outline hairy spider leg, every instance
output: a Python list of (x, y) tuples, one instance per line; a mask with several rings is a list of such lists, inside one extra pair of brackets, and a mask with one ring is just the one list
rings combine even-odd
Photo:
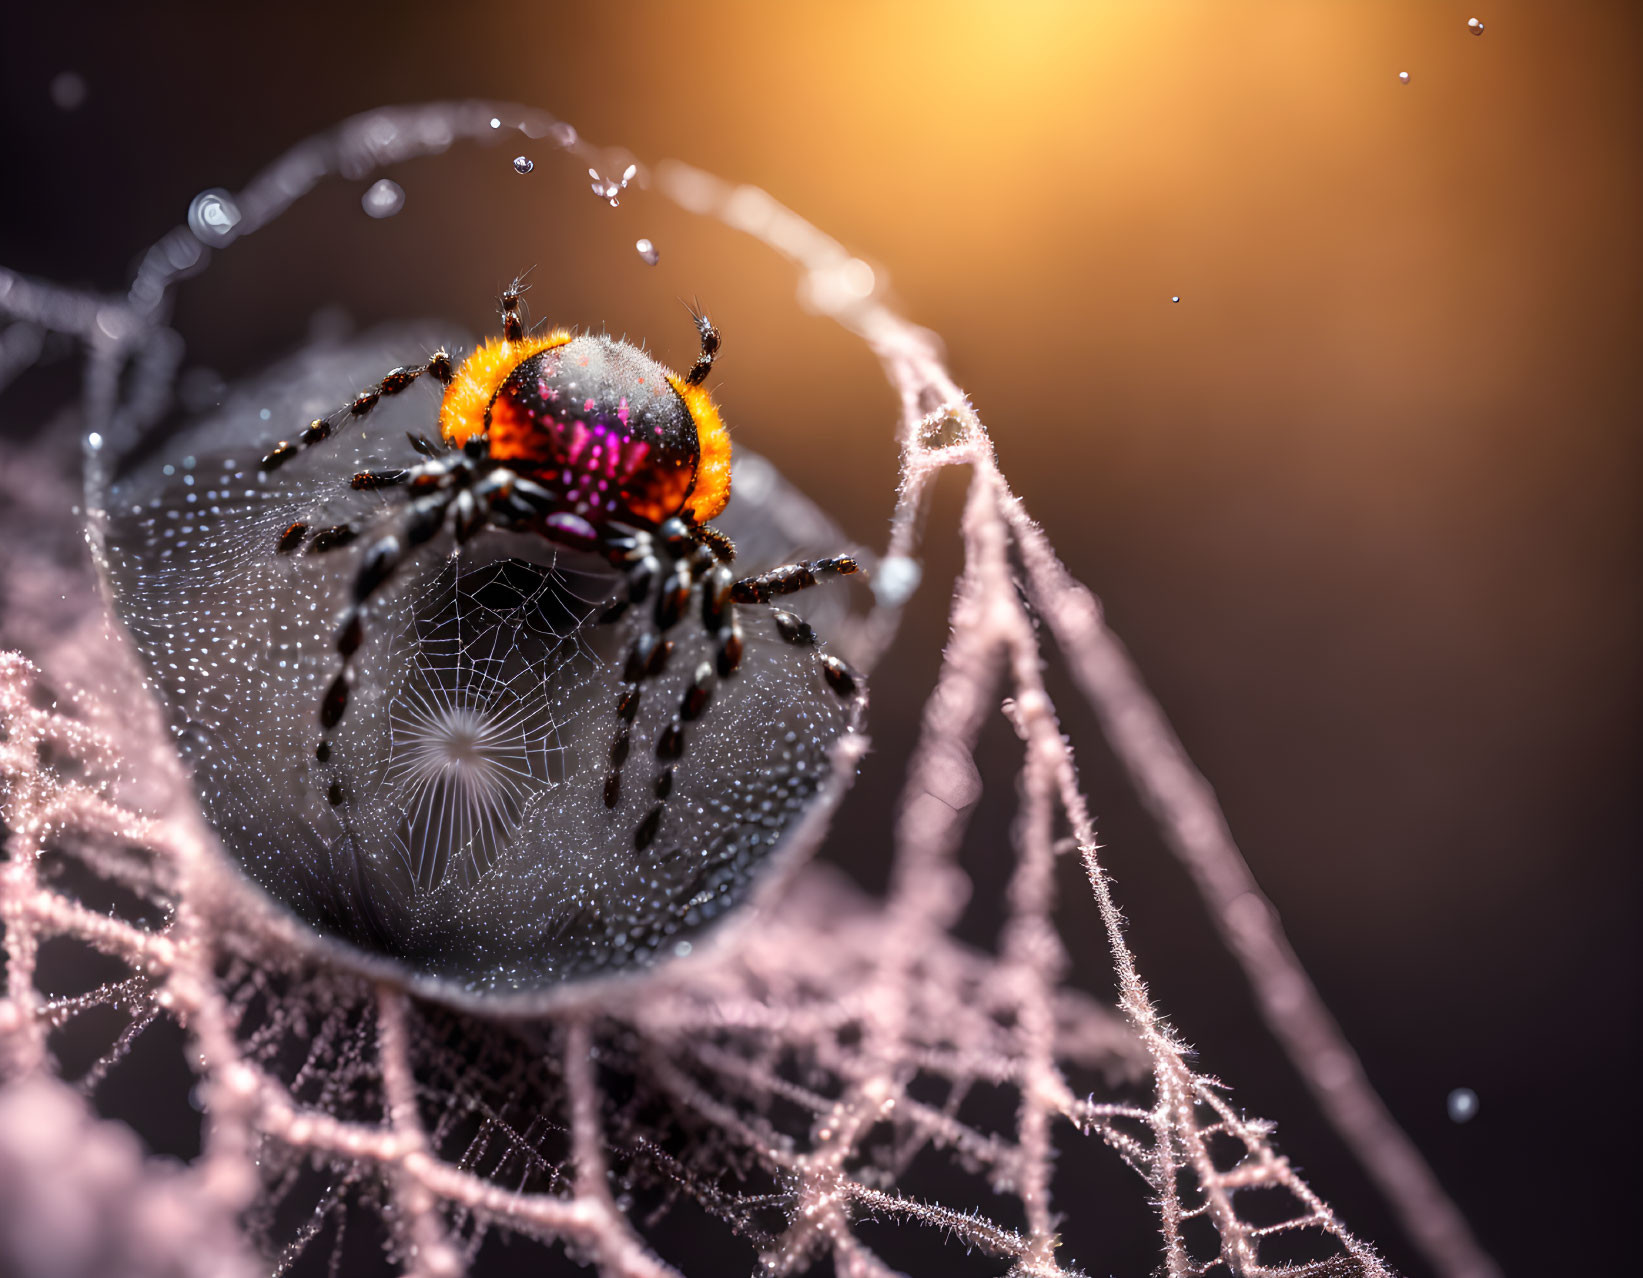
[[(383, 397), (397, 394), (425, 375), (430, 375), (443, 386), (448, 386), (455, 372), (450, 353), (441, 347), (421, 366), (407, 365), (390, 370), (377, 384), (362, 391), (348, 404), (329, 417), (315, 418), (303, 431), (296, 442), (280, 441), (261, 459), (260, 468), (264, 473), (274, 471), (304, 450), (330, 437), (334, 431), (333, 418), (344, 412), (355, 419), (369, 413)], [(420, 437), (412, 436), (412, 442), (421, 450)]]
[(712, 367), (721, 344), (721, 334), (699, 307), (692, 307), (690, 312), (700, 335), (701, 348), (698, 357), (683, 379), (686, 385), (699, 386), (706, 378)]
[[(701, 586), (701, 619), (704, 631), (718, 643), (715, 662), (699, 662), (676, 710), (655, 739), (653, 753), (660, 767), (653, 784), (654, 801), (634, 832), (635, 851), (644, 852), (656, 841), (674, 778), (674, 768), (685, 752), (688, 725), (704, 713), (719, 679), (731, 678), (740, 668), (743, 644), (738, 607), (766, 605), (772, 596), (796, 593), (831, 577), (854, 574), (860, 568), (849, 555), (790, 564), (738, 583), (727, 566), (735, 551), (728, 538), (705, 525), (692, 527), (677, 518), (666, 521), (653, 536), (643, 529), (622, 529), (609, 548), (612, 563), (629, 563), (627, 595), (600, 618), (613, 621), (633, 605), (645, 602), (662, 571), (659, 549), (672, 562), (656, 596), (652, 619), (655, 628), (641, 633), (628, 654), (618, 692), (615, 728), (603, 790), (604, 805), (613, 809), (620, 799), (623, 770), (632, 749), (631, 726), (636, 718), (645, 683), (665, 670), (675, 646), (666, 633), (682, 619), (696, 584)], [(814, 653), (828, 686), (841, 698), (852, 699), (859, 693), (860, 677), (845, 661), (819, 650)], [(796, 614), (771, 606), (770, 611), (779, 636), (795, 646), (816, 649), (819, 641), (815, 631)]]
[[(761, 574), (736, 580), (730, 590), (730, 598), (739, 605), (769, 604), (772, 599), (787, 596), (812, 587), (832, 577), (854, 575), (861, 570), (853, 556), (840, 554), (807, 561), (794, 561)], [(832, 654), (818, 651), (816, 655), (828, 684), (840, 697), (853, 698), (859, 690), (861, 676), (847, 663)], [(794, 614), (778, 608), (771, 608), (779, 633), (790, 643), (812, 647), (818, 643), (815, 631)]]
[[(296, 442), (280, 441), (260, 460), (263, 472), (272, 472), (306, 449), (331, 437), (335, 429), (334, 418), (345, 412), (352, 418), (368, 414), (383, 397), (398, 394), (423, 375), (431, 375), (442, 387), (449, 388), (459, 371), (448, 351), (441, 347), (422, 366), (406, 365), (390, 370), (377, 384), (362, 391), (348, 404), (328, 417), (316, 418), (303, 431)], [(499, 310), (505, 348), (510, 348), (524, 340), (524, 322), (520, 312), (525, 287), (522, 277), (516, 277), (500, 295)], [(402, 481), (405, 473), (397, 471), (363, 472), (355, 478), (355, 488), (388, 486)], [(425, 456), (434, 456), (440, 447), (424, 435), (407, 433), (412, 445)], [(717, 335), (715, 331), (713, 347), (717, 350)], [(549, 342), (559, 340), (556, 334)]]
[(499, 307), (504, 339), (509, 342), (518, 342), (524, 337), (524, 323), (520, 311), (523, 294), (527, 287), (523, 283), (523, 276), (517, 276), (502, 293), (499, 300)]
[[(488, 527), (528, 527), (547, 539), (578, 549), (588, 548), (578, 532), (555, 525), (552, 517), (556, 503), (555, 494), (508, 468), (491, 462), (483, 436), (470, 438), (461, 449), (438, 454), (418, 466), (396, 473), (392, 483), (409, 486), (408, 501), (398, 518), (399, 528), (382, 536), (366, 550), (356, 571), (349, 604), (335, 642), (343, 664), (322, 698), (319, 718), (327, 732), (342, 720), (350, 695), (350, 666), (364, 639), (363, 614), (366, 606), (410, 553), (435, 537), (451, 518), (458, 546)], [(309, 543), (310, 552), (323, 552), (352, 543), (360, 533), (354, 525), (346, 524), (323, 530)], [(381, 486), (380, 477), (355, 475), (354, 488)], [(319, 749), (327, 756), (330, 749), (323, 741)]]

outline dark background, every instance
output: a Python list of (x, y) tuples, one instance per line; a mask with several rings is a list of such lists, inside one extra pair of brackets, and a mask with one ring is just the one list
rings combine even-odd
[[(138, 251), (179, 220), (197, 190), (238, 185), (282, 148), (352, 112), (387, 103), (480, 95), (546, 107), (595, 139), (760, 185), (885, 271), (899, 309), (940, 332), (1017, 488), (1076, 574), (1095, 589), (1221, 800), (1250, 863), (1375, 1082), (1510, 1275), (1617, 1273), (1638, 1185), (1620, 1165), (1633, 1132), (1638, 999), (1639, 464), (1643, 111), (1638, 9), (1623, 3), (1206, 3), (1148, 6), (448, 6), (322, 14), (293, 7), (109, 10), (37, 5), (8, 15), (0, 75), (6, 156), (0, 264), (59, 281), (120, 288)], [(718, 394), (738, 439), (766, 453), (858, 537), (880, 545), (893, 482), (892, 399), (859, 343), (794, 307), (788, 275), (638, 193), (619, 210), (540, 197), (575, 186), (548, 147), (503, 146), (405, 166), (406, 213), (372, 223), (357, 208), (361, 184), (334, 183), (183, 291), (178, 318), (194, 359), (233, 376), (285, 351), (318, 305), (340, 300), (362, 321), (431, 314), (480, 329), (499, 282), (536, 262), (535, 313), (642, 335), (676, 364), (692, 346), (676, 297), (700, 295), (727, 333)], [(1411, 1276), (1425, 1272), (1264, 1031), (1194, 896), (1104, 753), (1090, 715), (1062, 697), (1143, 969), (1163, 1006), (1249, 1110), (1282, 1120), (1281, 1143), (1325, 1197)], [(875, 685), (875, 755), (842, 820), (849, 867), (869, 883), (881, 872), (890, 809), (942, 637), (958, 484), (944, 487), (932, 527), (929, 583)], [(989, 789), (972, 842), (978, 905), (966, 928), (984, 938), (1006, 863), (1014, 743), (997, 733), (981, 761)], [(1071, 937), (1080, 973), (1099, 989), (1103, 942), (1090, 928)], [(85, 101), (64, 111), (49, 86), (65, 70), (84, 77)], [(1462, 1085), (1481, 1097), (1474, 1121), (1451, 1123), (1444, 1098)], [(656, 237), (664, 263), (648, 274), (630, 248), (637, 234)], [(542, 161), (530, 180), (507, 169), (516, 148)], [(1144, 1268), (1145, 1254), (1112, 1256), (1114, 1273)]]

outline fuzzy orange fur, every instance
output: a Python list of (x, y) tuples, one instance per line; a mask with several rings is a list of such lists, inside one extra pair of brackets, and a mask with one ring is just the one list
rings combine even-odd
[(678, 376), (670, 374), (669, 381), (684, 399), (698, 430), (699, 461), (696, 482), (684, 509), (699, 523), (705, 523), (722, 512), (729, 500), (731, 483), (731, 444), (728, 431), (708, 391), (704, 387), (688, 385)]
[(444, 394), (440, 410), (440, 426), (444, 441), (460, 447), (469, 437), (484, 433), (486, 410), (501, 385), (520, 362), (541, 351), (570, 342), (572, 334), (568, 330), (558, 329), (540, 336), (528, 336), (514, 343), (502, 338), (488, 340), (480, 344), (461, 364)]
[[(568, 343), (573, 334), (561, 328), (547, 334), (511, 342), (501, 338), (484, 341), (461, 363), (442, 398), (439, 421), (444, 440), (457, 447), (484, 431), (486, 411), (503, 382), (520, 362), (539, 352)], [(721, 514), (729, 500), (731, 479), (731, 446), (729, 433), (707, 389), (689, 384), (671, 372), (668, 380), (684, 400), (698, 431), (699, 461), (695, 483), (683, 511), (702, 524)]]

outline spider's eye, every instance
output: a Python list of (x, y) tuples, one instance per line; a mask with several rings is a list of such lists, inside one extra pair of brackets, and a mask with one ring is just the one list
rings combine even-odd
[[(538, 536), (489, 531), (453, 555), (449, 528), (415, 551), (368, 606), (346, 714), (323, 740), (318, 708), (337, 667), (336, 632), (361, 555), (408, 508), (405, 490), (355, 491), (349, 476), (417, 463), (405, 431), (427, 431), (434, 406), (417, 393), (394, 398), (271, 474), (258, 469), (259, 443), (339, 401), (406, 350), (434, 347), (437, 335), (404, 332), (344, 349), (310, 352), (233, 396), (220, 413), (130, 468), (108, 492), (107, 557), (110, 591), (168, 714), (208, 817), (248, 876), (317, 930), (472, 996), (527, 994), (592, 974), (636, 968), (671, 954), (743, 901), (799, 815), (830, 792), (834, 747), (851, 727), (852, 706), (828, 686), (815, 652), (784, 638), (770, 609), (746, 609), (741, 669), (715, 687), (708, 710), (685, 726), (689, 746), (674, 764), (666, 733), (715, 643), (700, 625), (676, 627), (667, 668), (644, 684), (632, 720), (619, 797), (610, 805), (601, 783), (610, 770), (624, 662), (645, 627), (648, 608), (600, 621), (622, 582), (599, 560), (558, 550)], [(760, 529), (775, 503), (734, 503), (722, 523), (756, 568), (762, 532), (775, 558), (794, 545), (791, 530)], [(317, 531), (348, 526), (358, 540), (329, 550), (312, 549)], [(842, 592), (828, 592), (816, 605), (841, 608)], [(287, 534), (298, 523), (313, 531), (299, 544)]]

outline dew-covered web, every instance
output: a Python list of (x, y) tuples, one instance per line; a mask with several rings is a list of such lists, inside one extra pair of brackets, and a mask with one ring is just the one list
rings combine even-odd
[[(418, 624), (409, 639), (414, 673), (388, 707), (389, 749), (383, 779), (390, 803), (406, 813), (394, 836), (408, 872), (422, 891), (434, 890), (451, 871), (474, 879), (494, 867), (535, 792), (563, 783), (563, 751), (556, 722), (512, 634), (541, 610), (542, 599), (556, 580), (545, 573), (521, 592), (503, 563), (484, 568), (481, 581), (451, 587), (448, 608)], [(464, 606), (471, 599), (480, 601), (476, 616)]]
[[(634, 744), (614, 804), (605, 790), (626, 656), (648, 623), (640, 610), (602, 623), (622, 581), (603, 561), (557, 549), (539, 536), (492, 531), (457, 548), (448, 529), (422, 547), (364, 607), (361, 641), (349, 664), (349, 713), (321, 738), (318, 710), (339, 667), (335, 639), (357, 553), (400, 525), (404, 507), (395, 495), (353, 487), (356, 472), (403, 466), (417, 458), (406, 432), (426, 425), (427, 401), (402, 394), (356, 426), (270, 473), (257, 465), (272, 422), (309, 421), (401, 358), (435, 345), (430, 332), (396, 328), (316, 345), (233, 388), (218, 408), (119, 466), (99, 504), (97, 547), (114, 612), (131, 637), (217, 837), (253, 880), (321, 932), (475, 994), (524, 997), (569, 978), (646, 966), (691, 945), (747, 899), (818, 790), (832, 803), (845, 777), (827, 785), (836, 745), (848, 751), (857, 712), (828, 688), (814, 652), (782, 641), (768, 608), (744, 611), (742, 667), (684, 732), (687, 747), (675, 763), (658, 757), (686, 683), (714, 649), (700, 625), (675, 626), (668, 666), (646, 682), (629, 730)], [(794, 506), (785, 496), (760, 504), (756, 486), (718, 522), (750, 562)], [(327, 529), (358, 529), (354, 543), (316, 553)], [(306, 549), (282, 550), (290, 528), (310, 529)]]
[[(624, 941), (623, 970), (669, 957), (639, 977), (600, 978), (592, 939), (560, 950), (551, 971), (580, 977), (528, 1015), (494, 1016), (454, 969), (431, 986), (330, 943), (247, 884), (263, 848), (306, 885), (325, 930), (440, 966), (429, 902), (481, 903), (435, 914), (479, 934), (508, 910), (542, 909), (548, 940), (585, 926), (576, 903), (610, 904), (609, 874), (511, 873), (523, 829), (577, 793), (578, 698), (602, 699), (618, 634), (583, 624), (602, 590), (488, 538), (456, 558), (437, 544), (371, 626), (367, 713), (329, 762), (247, 788), (245, 780), (312, 753), (313, 645), (330, 641), (309, 593), (328, 588), (323, 564), (274, 578), (266, 543), (219, 537), (212, 520), (250, 520), (275, 538), (297, 504), (333, 501), (295, 469), (289, 486), (239, 483), (252, 457), (193, 447), (157, 508), (120, 460), (169, 407), (182, 344), (166, 324), (171, 290), (221, 246), (264, 225), (327, 175), (366, 180), (380, 165), (503, 134), (550, 138), (602, 173), (622, 166), (540, 113), (476, 103), (373, 112), (303, 145), (149, 251), (127, 297), (88, 296), (0, 273), (6, 357), (26, 368), (49, 333), (74, 334), (92, 351), (85, 398), (71, 419), (88, 442), (93, 543), (135, 646), (107, 623), (48, 451), (7, 460), (2, 530), (19, 554), (4, 574), (6, 643), (24, 651), (0, 659), (6, 858), (0, 873), (7, 978), (0, 1022), (0, 1256), (23, 1272), (130, 1273), (367, 1272), (373, 1260), (422, 1276), (482, 1270), (535, 1243), (620, 1276), (744, 1271), (756, 1255), (768, 1273), (1107, 1273), (1098, 1239), (1069, 1227), (1096, 1210), (1074, 1154), (1099, 1145), (1137, 1174), (1131, 1194), (1153, 1210), (1165, 1274), (1388, 1274), (1384, 1264), (1309, 1187), (1164, 1019), (1136, 968), (1043, 668), (1062, 662), (1195, 880), (1274, 1033), (1437, 1272), (1479, 1278), (1497, 1272), (1373, 1092), (1290, 950), (1213, 803), (1087, 590), (1070, 578), (1004, 478), (980, 420), (942, 366), (935, 340), (886, 308), (872, 270), (769, 196), (674, 163), (636, 172), (636, 183), (761, 240), (799, 267), (801, 298), (866, 341), (901, 397), (899, 502), (872, 601), (833, 602), (825, 629), (838, 650), (870, 669), (918, 578), (920, 532), (932, 479), (951, 466), (969, 475), (951, 633), (885, 851), (893, 870), (882, 900), (805, 859), (865, 746), (852, 724), (823, 719), (779, 640), (746, 705), (805, 708), (808, 789), (778, 779), (794, 806), (769, 816), (779, 873), (756, 872), (768, 854), (723, 831), (682, 859), (722, 869), (738, 902), (719, 927), (657, 907)], [(957, 850), (977, 801), (974, 746), (1000, 706), (1022, 746), (1004, 928), (990, 951), (952, 938), (967, 889)], [(334, 398), (423, 336), (399, 330), (300, 354), (265, 386), (238, 388), (197, 432), (243, 430), (242, 407), (273, 393)], [(736, 476), (743, 558), (763, 567), (796, 545), (835, 549), (829, 523), (757, 457)], [(175, 1052), (199, 1107), (199, 1151), (163, 1168), (137, 1144), (159, 1092), (122, 1104), (120, 1082), (157, 1042)], [(1055, 870), (1069, 856), (1081, 863), (1110, 946), (1117, 1006), (1071, 990), (1055, 921)], [(750, 778), (770, 753), (736, 754), (742, 724), (727, 710), (722, 739), (698, 754), (703, 802)], [(235, 683), (246, 616), (270, 621), (271, 687)], [(47, 1224), (67, 1201), (88, 1225), (68, 1238)], [(204, 505), (187, 534), (143, 521)], [(184, 598), (200, 623), (172, 633), (160, 620)], [(193, 594), (164, 581), (164, 562), (190, 578)], [(179, 723), (182, 703), (220, 709)]]

